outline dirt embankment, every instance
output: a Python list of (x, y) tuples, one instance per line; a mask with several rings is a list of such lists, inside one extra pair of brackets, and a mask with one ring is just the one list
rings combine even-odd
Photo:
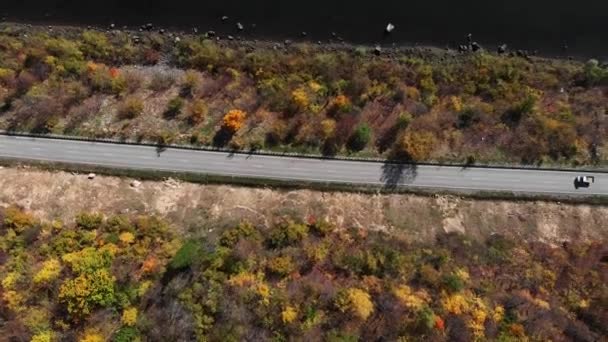
[(495, 233), (526, 239), (560, 243), (566, 240), (608, 240), (608, 207), (544, 202), (519, 202), (474, 200), (448, 196), (429, 197), (412, 195), (376, 195), (345, 193), (328, 193), (306, 190), (290, 191), (222, 185), (199, 185), (168, 180), (164, 182), (145, 181), (133, 188), (131, 179), (99, 176), (90, 181), (85, 175), (62, 172), (49, 172), (26, 168), (1, 168), (0, 173), (0, 206), (17, 204), (46, 219), (59, 218), (68, 221), (81, 211), (100, 211), (106, 213), (154, 213), (162, 216), (192, 234), (203, 234), (211, 230), (234, 224), (244, 218), (257, 223), (268, 224), (277, 217), (285, 215), (305, 219), (311, 215), (330, 219), (344, 228), (352, 227), (366, 229), (393, 231), (410, 237), (415, 240), (430, 240), (440, 231), (458, 231), (477, 238), (483, 238)]

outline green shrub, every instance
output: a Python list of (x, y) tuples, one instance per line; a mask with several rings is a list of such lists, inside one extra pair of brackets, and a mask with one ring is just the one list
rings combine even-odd
[(445, 276), (443, 280), (444, 286), (451, 292), (458, 292), (464, 289), (465, 285), (463, 281), (458, 275), (454, 274), (450, 274), (450, 275)]
[(326, 220), (318, 220), (314, 223), (310, 227), (314, 233), (320, 236), (326, 236), (332, 233), (335, 229), (336, 228), (334, 224)]
[(180, 97), (175, 97), (168, 102), (167, 108), (165, 113), (165, 117), (169, 118), (173, 118), (179, 115), (181, 112), (184, 105), (184, 100)]
[(111, 56), (112, 50), (112, 46), (109, 41), (106, 35), (102, 33), (90, 30), (85, 30), (82, 35), (82, 41), (80, 45), (80, 48), (86, 57), (90, 59), (97, 60), (102, 60), (106, 59)]
[(136, 327), (127, 326), (123, 326), (113, 335), (111, 341), (114, 342), (131, 342), (140, 340), (141, 336), (140, 332), (139, 331)]
[(104, 225), (105, 230), (111, 233), (129, 232), (134, 233), (134, 227), (131, 221), (127, 216), (123, 215), (116, 215), (107, 219), (105, 226)]
[(587, 86), (593, 86), (604, 83), (604, 82), (608, 83), (608, 69), (604, 68), (600, 66), (598, 61), (594, 59), (590, 59), (585, 65), (584, 70), (584, 79)]
[(397, 119), (397, 127), (401, 129), (406, 129), (412, 121), (413, 119), (412, 115), (408, 112), (402, 112), (404, 113), (400, 113)]
[(237, 227), (227, 230), (223, 232), (220, 238), (220, 245), (227, 247), (234, 247), (238, 242), (242, 238), (255, 239), (259, 239), (259, 232), (251, 223), (247, 222), (241, 222)]
[(280, 248), (295, 244), (301, 241), (307, 237), (308, 231), (308, 226), (303, 224), (296, 223), (292, 221), (287, 222), (279, 225), (272, 230), (268, 239), (269, 246), (276, 248)]
[(424, 307), (424, 308), (416, 313), (416, 323), (419, 328), (423, 331), (431, 331), (435, 327), (436, 321), (434, 312), (428, 307)]
[(325, 341), (330, 342), (355, 342), (359, 341), (359, 337), (345, 333), (334, 330), (333, 330), (329, 332), (328, 331)]
[(196, 259), (200, 254), (201, 250), (201, 246), (200, 242), (193, 240), (187, 240), (177, 252), (170, 262), (168, 267), (173, 270), (183, 270), (190, 267)]
[(91, 230), (95, 229), (100, 228), (103, 222), (103, 215), (99, 213), (81, 213), (76, 216), (76, 223), (79, 228), (82, 228), (87, 230)]
[(371, 128), (365, 123), (358, 126), (350, 138), (348, 144), (350, 150), (355, 151), (360, 151), (364, 149), (371, 140), (371, 132), (372, 134)]

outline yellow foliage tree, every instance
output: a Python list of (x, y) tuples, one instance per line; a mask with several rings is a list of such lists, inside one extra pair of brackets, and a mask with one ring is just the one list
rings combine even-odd
[(309, 107), (310, 101), (309, 97), (306, 91), (303, 87), (302, 87), (295, 89), (292, 93), (292, 100), (297, 107), (301, 109), (305, 109)]
[(501, 322), (503, 320), (505, 312), (504, 307), (500, 305), (499, 305), (495, 307), (492, 315), (492, 319), (497, 323)]
[(61, 285), (59, 295), (59, 300), (67, 304), (67, 309), (70, 314), (76, 317), (81, 317), (87, 315), (97, 306), (107, 306), (113, 303), (115, 299), (114, 292), (114, 288), (115, 278), (111, 275), (107, 269), (100, 269), (93, 272), (82, 274), (76, 278), (67, 280)]
[(15, 206), (10, 206), (5, 210), (4, 215), (4, 224), (9, 228), (15, 229), (15, 231), (20, 232), (31, 226), (35, 224), (35, 220), (33, 216), (26, 212)]
[(124, 232), (119, 235), (119, 240), (125, 244), (131, 244), (135, 241), (135, 237), (132, 233), (128, 232)]
[(51, 342), (53, 339), (53, 333), (50, 331), (42, 331), (44, 332), (40, 332), (32, 336), (30, 342)]
[(423, 161), (429, 158), (437, 143), (437, 139), (433, 133), (428, 131), (417, 131), (409, 130), (403, 137), (401, 143), (401, 148), (403, 152), (407, 153), (408, 156), (415, 161)]
[(297, 310), (294, 307), (290, 306), (286, 306), (283, 311), (282, 310), (281, 316), (283, 323), (288, 324), (292, 322), (297, 318), (298, 314)]
[(322, 134), (325, 139), (334, 137), (336, 128), (336, 121), (332, 119), (326, 119), (321, 122), (321, 130)]
[(451, 109), (455, 111), (456, 112), (461, 112), (463, 108), (463, 105), (462, 100), (460, 97), (456, 96), (452, 96), (451, 95), (450, 100)]
[(246, 117), (246, 113), (240, 110), (235, 109), (228, 112), (223, 118), (223, 124), (226, 129), (233, 133), (237, 132), (244, 124)]
[(122, 324), (126, 325), (127, 326), (133, 326), (137, 323), (138, 312), (137, 308), (131, 307), (124, 310), (121, 319)]
[(241, 272), (231, 277), (228, 281), (229, 285), (239, 287), (250, 286), (256, 283), (257, 278), (254, 274), (246, 272)]
[(401, 285), (393, 289), (393, 293), (402, 304), (409, 309), (416, 311), (421, 309), (426, 303), (428, 299), (428, 295), (424, 292), (419, 291), (419, 292), (414, 293), (409, 286), (405, 285)]
[(336, 301), (336, 305), (340, 311), (345, 312), (349, 312), (359, 319), (366, 320), (374, 311), (374, 305), (369, 294), (365, 291), (357, 288), (350, 288), (344, 292), (339, 295)]
[(485, 335), (485, 322), (487, 317), (487, 313), (483, 307), (479, 307), (474, 309), (471, 313), (471, 320), (468, 325), (472, 330), (474, 335), (479, 339), (483, 338)]
[(2, 286), (5, 290), (12, 289), (13, 289), (21, 277), (19, 273), (15, 272), (9, 272), (2, 281)]
[(269, 286), (264, 283), (260, 283), (256, 288), (256, 292), (261, 298), (261, 303), (265, 305), (267, 305), (271, 302), (269, 301), (270, 297), (270, 290)]
[(90, 330), (85, 332), (83, 336), (79, 339), (79, 342), (104, 342), (105, 340), (103, 336), (99, 333), (98, 332)]
[(468, 302), (465, 297), (461, 294), (453, 294), (443, 299), (442, 304), (443, 308), (448, 312), (452, 314), (459, 315), (469, 311), (470, 310), (470, 306)]
[(61, 272), (61, 265), (59, 260), (53, 258), (48, 260), (44, 262), (42, 268), (34, 275), (33, 280), (35, 284), (48, 284), (52, 282), (58, 278)]
[(13, 290), (10, 290), (3, 293), (3, 300), (7, 303), (7, 307), (12, 310), (16, 312), (21, 312), (24, 308), (20, 305), (23, 303), (24, 299), (23, 295)]

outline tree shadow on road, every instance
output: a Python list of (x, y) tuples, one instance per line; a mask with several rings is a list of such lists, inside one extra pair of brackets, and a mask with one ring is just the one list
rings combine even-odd
[(414, 160), (407, 153), (396, 151), (392, 151), (389, 155), (388, 159), (382, 167), (382, 173), (381, 180), (384, 184), (384, 188), (388, 190), (393, 190), (400, 186), (409, 184), (413, 182), (417, 176), (417, 166)]
[(384, 184), (384, 188), (389, 190), (393, 190), (402, 185), (406, 185), (413, 182), (417, 176), (417, 165), (413, 163), (409, 163), (405, 162), (402, 163), (398, 162), (385, 162), (382, 168), (382, 173), (381, 180)]
[(162, 153), (166, 151), (167, 150), (167, 146), (163, 144), (157, 144), (156, 149), (157, 157), (160, 157)]

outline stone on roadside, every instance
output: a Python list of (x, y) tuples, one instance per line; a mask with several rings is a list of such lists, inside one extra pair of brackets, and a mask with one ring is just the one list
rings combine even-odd
[(507, 49), (507, 44), (503, 44), (498, 47), (497, 51), (499, 54), (503, 54), (506, 53)]
[(93, 180), (96, 176), (96, 174), (94, 173), (89, 173), (87, 177), (89, 180)]
[(391, 33), (395, 28), (395, 26), (391, 23), (389, 22), (386, 27), (385, 30), (386, 33)]

